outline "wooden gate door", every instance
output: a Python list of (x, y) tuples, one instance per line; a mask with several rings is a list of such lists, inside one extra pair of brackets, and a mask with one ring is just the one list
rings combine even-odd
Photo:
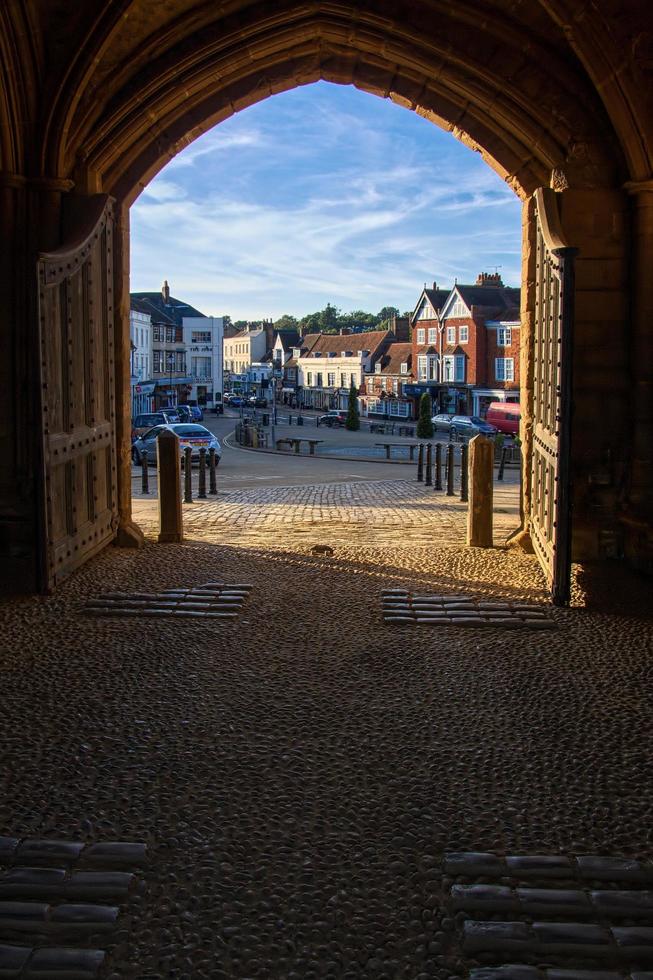
[(571, 507), (570, 474), (574, 297), (574, 258), (578, 250), (567, 245), (562, 234), (555, 191), (541, 187), (535, 193), (537, 233), (533, 405), (533, 435), (530, 528), (533, 545), (546, 576), (553, 604), (566, 606), (570, 598), (571, 547)]
[(111, 199), (99, 194), (86, 205), (92, 214), (85, 231), (55, 252), (40, 255), (38, 264), (43, 456), (43, 507), (46, 547), (42, 581), (48, 591), (115, 537), (118, 522), (115, 411), (113, 276), (112, 261), (113, 208)]

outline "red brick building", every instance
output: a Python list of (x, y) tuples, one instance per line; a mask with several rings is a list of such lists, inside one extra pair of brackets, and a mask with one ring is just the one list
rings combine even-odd
[(455, 284), (451, 291), (438, 289), (435, 282), (432, 289), (423, 290), (411, 319), (414, 384), (408, 386), (408, 391), (417, 401), (424, 391), (430, 392), (436, 411), (484, 416), (490, 401), (519, 400), (519, 346), (520, 324), (519, 313), (520, 289), (504, 286), (499, 274), (481, 273), (474, 285)]
[(413, 400), (404, 394), (404, 385), (411, 383), (414, 379), (412, 370), (413, 358), (411, 342), (396, 342), (390, 344), (374, 364), (374, 373), (365, 375), (366, 398), (362, 401), (367, 416), (389, 418), (413, 418)]

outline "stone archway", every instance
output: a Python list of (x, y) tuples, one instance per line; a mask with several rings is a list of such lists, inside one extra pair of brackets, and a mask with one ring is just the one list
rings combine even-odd
[[(624, 507), (639, 544), (651, 531), (643, 510), (652, 490), (643, 465), (651, 454), (646, 423), (651, 389), (639, 381), (651, 356), (647, 317), (653, 300), (650, 286), (627, 266), (631, 242), (637, 243), (635, 262), (642, 264), (653, 250), (650, 172), (653, 134), (645, 122), (645, 5), (634, 2), (629, 13), (577, 12), (576, 5), (546, 0), (508, 14), (499, 2), (448, 5), (438, 0), (396, 5), (384, 1), (270, 4), (235, 0), (221, 8), (191, 0), (171, 0), (154, 13), (146, 0), (117, 0), (113, 5), (89, 4), (73, 18), (61, 19), (57, 4), (12, 0), (2, 13), (4, 32), (1, 53), (9, 97), (0, 103), (2, 168), (11, 240), (20, 239), (23, 259), (65, 240), (64, 219), (68, 210), (84, 211), (87, 196), (105, 192), (116, 199), (115, 302), (121, 314), (116, 362), (117, 440), (123, 468), (118, 480), (122, 540), (139, 540), (130, 525), (126, 472), (128, 458), (128, 207), (148, 180), (181, 148), (230, 114), (279, 91), (321, 79), (350, 84), (399, 103), (448, 129), (484, 157), (524, 200), (524, 332), (532, 325), (532, 192), (551, 183), (561, 193), (563, 226), (581, 253), (578, 282), (577, 423), (583, 449), (575, 461), (576, 535), (576, 554), (592, 558), (617, 547)], [(23, 271), (14, 309), (36, 331), (30, 276)], [(22, 514), (38, 552), (38, 499), (33, 493), (32, 517)], [(599, 406), (607, 413), (607, 428), (599, 433), (591, 424)], [(625, 184), (637, 197), (634, 234)], [(524, 373), (527, 390), (533, 362), (526, 343)], [(33, 463), (43, 458), (38, 436), (29, 448)], [(24, 351), (26, 378), (35, 378), (34, 360)], [(634, 319), (629, 321), (625, 303), (632, 301), (634, 288)], [(631, 34), (639, 25), (638, 44), (628, 46)], [(4, 322), (5, 335), (14, 336), (12, 322)], [(625, 450), (630, 440), (634, 453), (632, 465)], [(7, 276), (14, 284), (18, 273), (9, 267)], [(20, 215), (28, 217), (26, 234), (21, 228)], [(13, 431), (14, 445), (21, 425), (18, 419)]]

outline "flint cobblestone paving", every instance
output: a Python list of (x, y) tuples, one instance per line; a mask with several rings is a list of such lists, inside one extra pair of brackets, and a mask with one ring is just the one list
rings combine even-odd
[[(387, 588), (543, 604), (547, 597), (535, 558), (510, 551), (466, 549), (447, 542), (447, 521), (462, 530), (462, 517), (407, 490), (395, 496), (394, 521), (359, 521), (362, 497), (355, 498), (347, 528), (330, 521), (333, 506), (308, 501), (300, 524), (290, 498), (255, 526), (243, 494), (229, 494), (229, 507), (246, 507), (232, 534), (221, 519), (215, 535), (210, 525), (222, 505), (191, 504), (194, 524), (184, 544), (104, 551), (53, 594), (0, 605), (3, 696), (0, 737), (8, 777), (0, 803), (0, 833), (17, 838), (148, 841), (147, 882), (137, 877), (129, 888), (129, 928), (118, 926), (106, 973), (113, 980), (381, 980), (463, 980), (471, 964), (459, 947), (458, 913), (447, 905), (443, 853), (482, 852), (503, 859), (506, 854), (621, 854), (644, 862), (653, 856), (653, 805), (648, 748), (651, 624), (626, 605), (615, 609), (615, 581), (599, 610), (585, 608), (582, 568), (574, 580), (574, 609), (551, 611), (558, 628), (544, 634), (415, 630), (407, 644), (379, 616), (378, 595)], [(173, 622), (85, 618), (78, 614), (88, 599), (107, 591), (152, 593), (219, 580), (253, 584), (253, 597), (236, 623), (188, 622), (182, 634)], [(311, 555), (312, 545), (335, 544), (333, 557)], [(123, 906), (122, 897), (95, 896)]]
[[(397, 545), (399, 537), (404, 548), (431, 543), (441, 547), (461, 546), (465, 542), (467, 505), (409, 480), (384, 481), (279, 487), (251, 488), (225, 493), (218, 500), (196, 501), (183, 509), (184, 533), (188, 538), (285, 547), (294, 540), (313, 535), (320, 543), (377, 546)], [(517, 485), (507, 485), (495, 490), (495, 540), (500, 543), (517, 527), (519, 510)], [(135, 517), (147, 533), (155, 534), (157, 517), (156, 502), (134, 500)]]

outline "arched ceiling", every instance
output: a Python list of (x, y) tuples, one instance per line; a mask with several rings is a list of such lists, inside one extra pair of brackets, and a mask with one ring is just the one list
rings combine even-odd
[[(202, 2), (195, 0), (88, 0), (72, 15), (67, 0), (6, 0), (8, 7), (29, 17), (31, 48), (41, 55), (37, 134), (32, 167), (47, 176), (70, 177), (89, 189), (106, 190), (127, 201), (179, 150), (216, 123), (248, 105), (277, 92), (321, 79), (350, 84), (400, 103), (448, 129), (478, 151), (523, 196), (549, 180), (553, 169), (573, 186), (599, 186), (648, 177), (652, 135), (637, 118), (648, 106), (646, 7), (640, 0), (577, 2), (558, 0), (313, 0), (233, 0)], [(634, 43), (631, 36), (639, 17), (642, 25)], [(621, 21), (611, 36), (611, 21)]]

